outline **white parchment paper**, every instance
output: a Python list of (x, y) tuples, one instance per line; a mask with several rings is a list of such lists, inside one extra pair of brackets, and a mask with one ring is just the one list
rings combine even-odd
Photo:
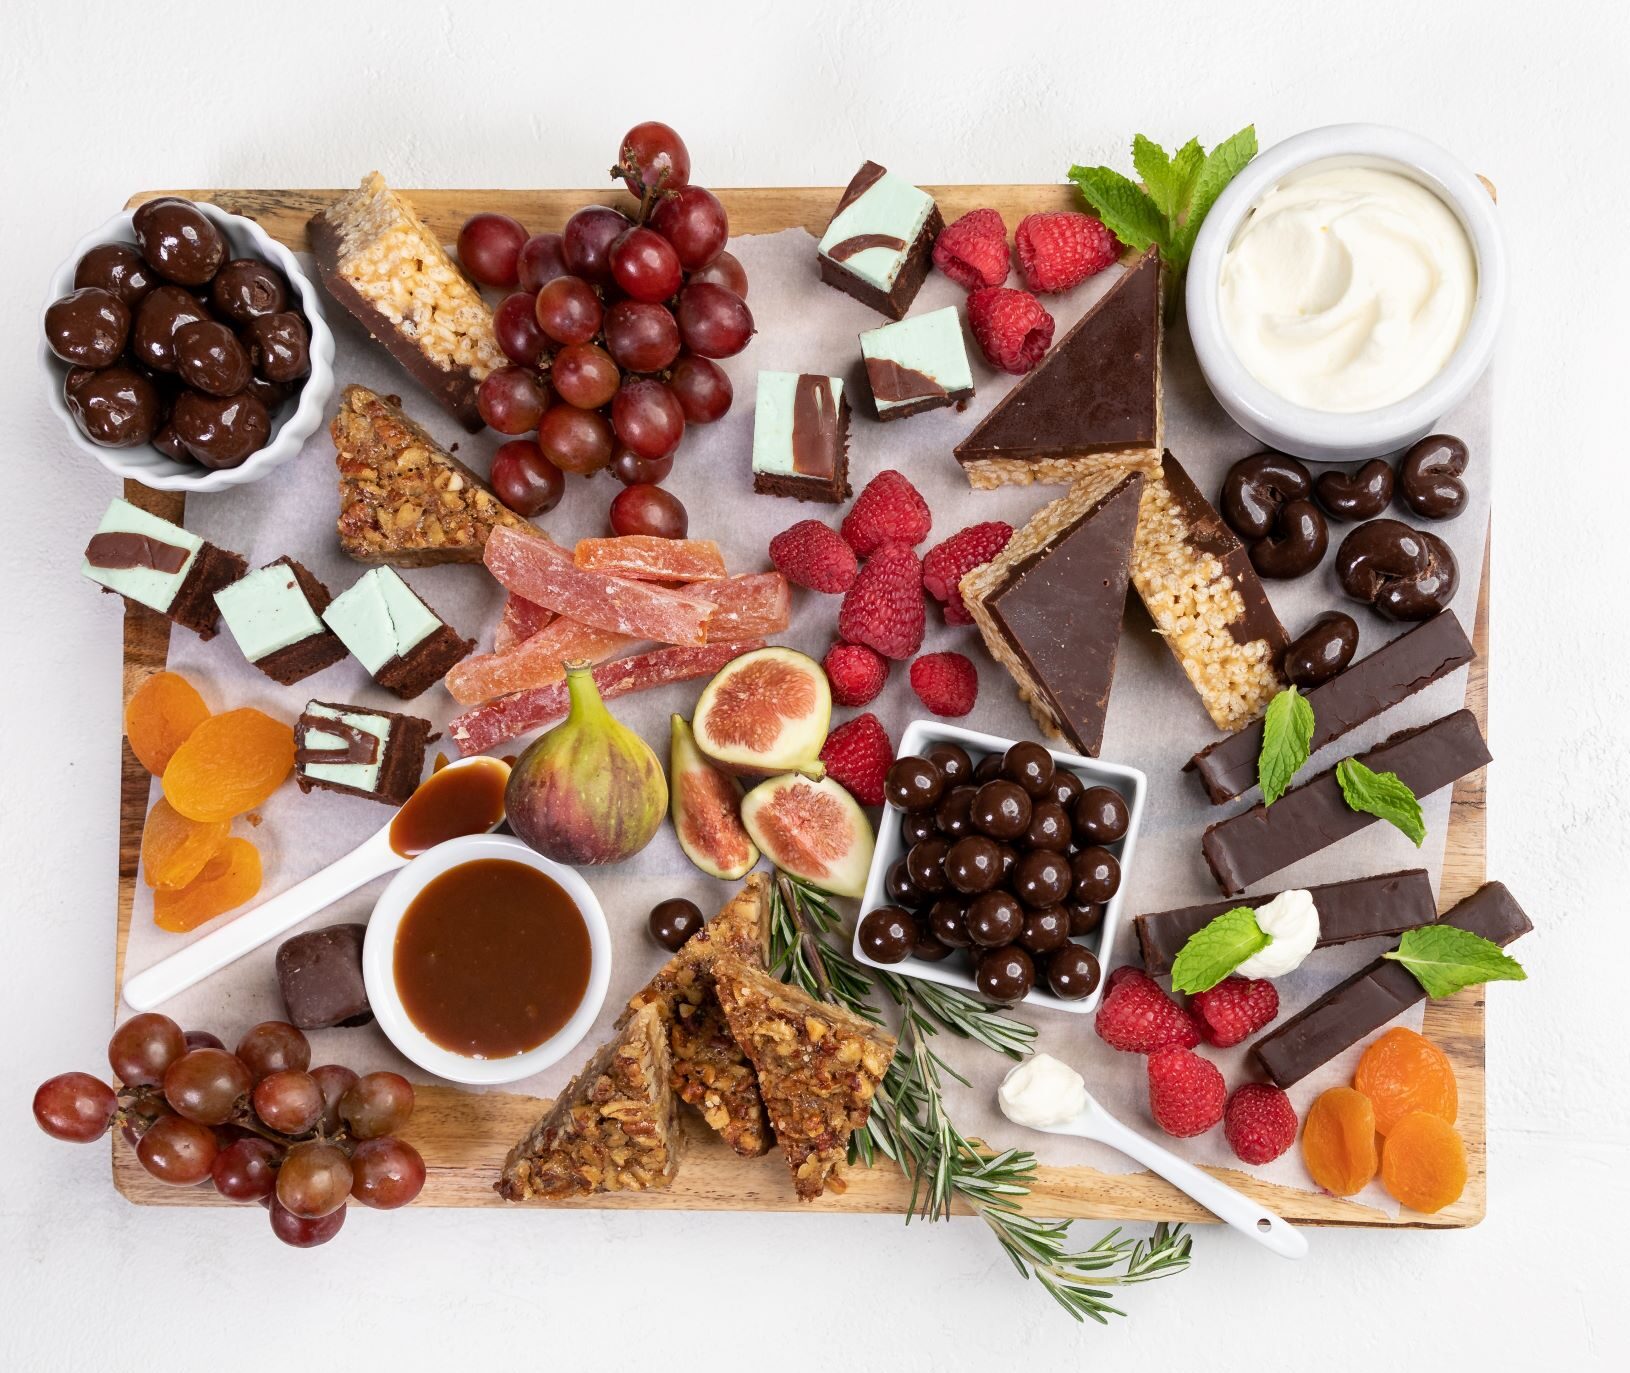
[[(841, 374), (858, 394), (849, 450), (854, 488), (891, 466), (909, 475), (932, 507), (935, 529), (919, 552), (970, 522), (1001, 518), (1017, 527), (1063, 488), (1032, 486), (977, 493), (968, 487), (950, 451), (1013, 382), (986, 366), (969, 337), (978, 395), (965, 413), (942, 410), (883, 425), (870, 419), (856, 335), (882, 322), (874, 312), (818, 281), (812, 237), (799, 228), (731, 243), (750, 274), (750, 302), (759, 332), (745, 353), (724, 363), (735, 385), (736, 404), (722, 422), (687, 433), (667, 486), (687, 504), (692, 535), (718, 540), (733, 572), (765, 569), (768, 539), (794, 521), (813, 516), (837, 524), (840, 509), (751, 494), (750, 466), (754, 380), (759, 369)], [(1134, 595), (1129, 601), (1102, 757), (1146, 770), (1150, 785), (1136, 865), (1125, 874), (1127, 922), (1108, 966), (1135, 958), (1129, 916), (1217, 897), (1198, 847), (1203, 826), (1250, 803), (1213, 808), (1180, 766), (1217, 733)], [(337, 594), (365, 570), (342, 555), (333, 532), (337, 501), (332, 444), (322, 430), (290, 464), (259, 484), (188, 499), (187, 526), (259, 565), (286, 554), (303, 562)], [(589, 1039), (555, 1068), (509, 1089), (552, 1096), (607, 1033), (619, 1007), (666, 956), (645, 933), (645, 913), (663, 897), (686, 895), (711, 914), (733, 890), (692, 868), (667, 828), (632, 862), (586, 873), (605, 908), (615, 939), (610, 997)], [(442, 726), (457, 710), (439, 686), (406, 706), (376, 688), (352, 658), (285, 689), (249, 666), (225, 631), (209, 644), (175, 630), (169, 666), (195, 680), (214, 709), (252, 704), (291, 721), (310, 698), (409, 710)], [(390, 819), (380, 804), (319, 792), (304, 797), (290, 782), (262, 808), (260, 825), (235, 824), (262, 849), (267, 897), (340, 857)], [(1230, 464), (1260, 447), (1210, 399), (1181, 328), (1168, 333), (1165, 385), (1167, 444), (1213, 500)], [(1395, 829), (1380, 823), (1271, 878), (1262, 890), (1326, 882), (1415, 865), (1441, 874), (1449, 791), (1423, 799), (1428, 838), (1419, 852)], [(947, 1054), (974, 1086), (953, 1089), (953, 1111), (966, 1134), (1033, 1149), (1043, 1162), (1136, 1171), (1114, 1151), (1021, 1130), (998, 1116), (993, 1089), (1009, 1064), (985, 1051), (950, 1044)], [(1488, 379), (1439, 427), (1468, 442), (1470, 505), (1456, 521), (1432, 527), (1454, 548), (1462, 577), (1453, 608), (1472, 631), (1487, 525), (1491, 460)], [(1109, 1051), (1092, 1031), (1091, 1018), (1019, 1008), (1040, 1030), (1038, 1046), (1080, 1067), (1094, 1093), (1122, 1120), (1159, 1136), (1147, 1112), (1143, 1059)], [(269, 944), (166, 1006), (185, 1026), (212, 1029), (230, 1043), (255, 1021), (283, 1016)], [(340, 310), (331, 307), (339, 381), (402, 395), (407, 410), (481, 472), (499, 439), (463, 434)], [(980, 697), (965, 725), (1006, 737), (1032, 737), (1035, 729), (1006, 676), (982, 651), (975, 629), (945, 627), (932, 607), (923, 651), (962, 649), (980, 666)], [(405, 577), (459, 631), (488, 649), (502, 594), (480, 566), (409, 570)], [(1272, 602), (1293, 637), (1325, 608), (1349, 608), (1360, 625), (1362, 655), (1398, 632), (1367, 609), (1344, 602), (1330, 566), (1343, 527), (1332, 525), (1332, 554), (1320, 570), (1294, 583), (1268, 583)], [(1432, 720), (1462, 705), (1466, 674), (1462, 669), (1311, 759), (1307, 775), (1400, 729)], [(1283, 1019), (1380, 951), (1373, 943), (1314, 953), (1302, 970), (1278, 982)], [(539, 521), (561, 542), (602, 533), (615, 482), (570, 478), (562, 505)], [(613, 709), (666, 759), (669, 712), (689, 713), (701, 682), (621, 698)], [(315, 1060), (394, 1069), (423, 1080), (374, 1027), (315, 1032)], [(821, 658), (834, 637), (838, 599), (795, 590), (793, 624), (781, 641)], [(138, 972), (197, 937), (169, 935), (153, 926), (151, 892), (139, 882), (125, 970)], [(922, 713), (901, 663), (871, 706), (896, 741), (907, 721)], [(1066, 296), (1045, 299), (1061, 333), (1111, 285), (1117, 267)], [(1300, 1115), (1324, 1087), (1349, 1082), (1358, 1047), (1299, 1084), (1290, 1094)], [(1164, 1141), (1197, 1163), (1238, 1166), (1218, 1129), (1195, 1141)], [(382, 880), (313, 918), (311, 926), (367, 919)], [(935, 271), (921, 290), (913, 312), (964, 303), (963, 292)], [(1295, 1150), (1256, 1173), (1273, 1182), (1316, 1191)], [(1233, 1087), (1249, 1077), (1243, 1050), (1206, 1050)], [(1357, 1200), (1396, 1214), (1397, 1208), (1374, 1183)]]

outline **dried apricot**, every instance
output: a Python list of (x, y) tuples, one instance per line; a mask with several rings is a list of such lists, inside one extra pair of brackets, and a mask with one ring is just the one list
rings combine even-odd
[(200, 694), (187, 679), (176, 673), (165, 671), (150, 676), (131, 697), (124, 714), (125, 733), (135, 756), (150, 773), (161, 777), (177, 749), (211, 713)]
[(200, 821), (228, 820), (263, 803), (287, 777), (294, 766), (295, 746), (292, 728), (254, 708), (239, 708), (204, 719), (175, 753), (163, 773), (164, 796), (181, 816)]
[(1437, 1212), (1461, 1198), (1469, 1172), (1463, 1143), (1454, 1126), (1436, 1114), (1413, 1111), (1397, 1121), (1383, 1144), (1380, 1173), (1385, 1190), (1403, 1205), (1423, 1213)]
[(196, 878), (181, 889), (156, 891), (154, 897), (154, 920), (159, 927), (171, 932), (187, 932), (207, 921), (252, 899), (259, 891), (262, 878), (260, 855), (255, 845), (240, 837), (230, 837), (216, 854), (210, 858)]
[(1336, 1196), (1357, 1194), (1376, 1174), (1377, 1158), (1374, 1110), (1368, 1098), (1352, 1088), (1338, 1087), (1329, 1089), (1316, 1099), (1307, 1115), (1302, 1132), (1302, 1156), (1309, 1173), (1318, 1185)]
[(1415, 1031), (1400, 1026), (1389, 1030), (1366, 1049), (1355, 1072), (1353, 1087), (1371, 1099), (1378, 1133), (1386, 1137), (1397, 1122), (1412, 1112), (1424, 1112), (1437, 1116), (1452, 1125), (1458, 1114), (1458, 1091), (1452, 1064), (1440, 1048)]
[(180, 815), (161, 795), (148, 815), (142, 836), (141, 861), (144, 878), (149, 886), (163, 890), (175, 890), (186, 886), (198, 876), (212, 857), (221, 850), (230, 832), (230, 821), (199, 822)]

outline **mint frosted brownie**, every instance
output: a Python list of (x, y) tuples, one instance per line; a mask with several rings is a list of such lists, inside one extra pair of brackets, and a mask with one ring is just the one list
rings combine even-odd
[(267, 676), (285, 685), (293, 684), (345, 658), (347, 648), (320, 618), (332, 599), (327, 588), (302, 565), (286, 556), (246, 575), (216, 593), (215, 603), (245, 657)]
[(464, 640), (433, 611), (392, 568), (380, 566), (364, 574), (354, 585), (336, 597), (322, 613), (322, 619), (381, 687), (406, 701), (419, 695), (473, 649), (473, 640)]
[(216, 592), (243, 576), (247, 566), (241, 555), (218, 548), (177, 525), (141, 509), (122, 499), (114, 498), (86, 548), (81, 573), (110, 593), (124, 597), (126, 601), (155, 611), (209, 640), (218, 633), (218, 613), (214, 598)]
[(963, 408), (975, 390), (962, 328), (956, 307), (947, 307), (861, 333), (859, 342), (879, 421), (891, 420), (950, 405)]
[(841, 377), (761, 371), (758, 378), (752, 461), (754, 491), (838, 504), (848, 498), (847, 445), (850, 412)]
[(311, 700), (296, 723), (296, 781), (303, 793), (319, 788), (398, 805), (406, 801), (420, 783), (431, 727), (428, 721), (412, 716), (358, 706), (331, 703)]
[(847, 186), (817, 247), (821, 280), (895, 320), (903, 319), (929, 270), (933, 242), (945, 225), (932, 196), (874, 162), (866, 161)]

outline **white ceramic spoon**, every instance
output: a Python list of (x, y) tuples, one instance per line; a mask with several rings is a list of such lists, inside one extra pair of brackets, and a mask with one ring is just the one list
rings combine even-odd
[[(136, 1012), (151, 1010), (275, 938), (369, 882), (405, 865), (411, 859), (391, 846), (391, 831), (397, 812), (376, 834), (338, 860), (168, 957), (127, 979), (121, 992), (125, 1003)], [(442, 772), (473, 765), (507, 767), (502, 761), (481, 755), (452, 762)], [(489, 829), (502, 822), (502, 814)]]
[(1105, 1110), (1089, 1093), (1085, 1093), (1085, 1107), (1075, 1116), (1055, 1124), (1029, 1126), (1047, 1133), (1077, 1137), (1106, 1144), (1149, 1168), (1217, 1216), (1221, 1221), (1282, 1257), (1299, 1260), (1308, 1252), (1308, 1240), (1299, 1230), (1248, 1197), (1122, 1124)]

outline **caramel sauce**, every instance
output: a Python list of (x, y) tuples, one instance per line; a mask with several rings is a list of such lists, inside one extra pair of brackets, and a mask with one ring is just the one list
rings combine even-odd
[(418, 787), (391, 822), (389, 838), (392, 850), (410, 859), (447, 840), (488, 831), (504, 816), (504, 797), (509, 770), (494, 759), (436, 771)]
[(507, 1057), (533, 1049), (557, 1032), (580, 1006), (588, 985), (592, 949), (586, 924), (574, 901), (554, 880), (529, 865), (505, 859), (479, 859), (453, 867), (428, 883), (407, 908), (397, 931), (393, 960), (394, 981), (409, 1019), (432, 1041), (453, 1053), (482, 1058)]

